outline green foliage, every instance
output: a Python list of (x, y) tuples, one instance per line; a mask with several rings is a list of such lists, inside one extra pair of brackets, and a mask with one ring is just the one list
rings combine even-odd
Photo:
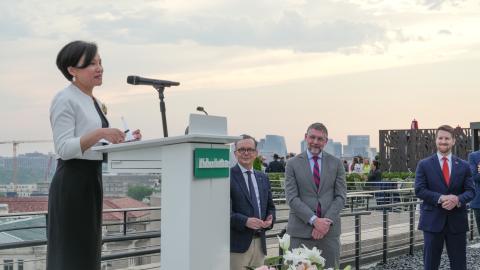
[(128, 196), (139, 201), (141, 201), (146, 197), (150, 196), (153, 192), (154, 189), (150, 187), (142, 186), (138, 185), (136, 186), (130, 186), (128, 189), (127, 196)]
[(405, 172), (383, 172), (382, 175), (382, 180), (385, 181), (392, 181), (392, 179), (396, 179), (398, 181), (413, 181), (413, 180), (415, 177), (415, 173)]
[(254, 161), (253, 164), (253, 169), (260, 171), (262, 170), (262, 161), (260, 156), (257, 156)]
[(351, 173), (346, 175), (347, 190), (357, 190), (357, 185), (359, 185), (355, 183), (358, 183), (365, 182), (367, 178), (366, 174), (356, 173)]
[(280, 180), (285, 178), (285, 174), (283, 173), (268, 173), (268, 176), (270, 180)]
[(282, 183), (281, 182), (285, 180), (285, 176), (284, 173), (269, 173), (267, 174), (270, 180), (271, 187), (282, 187)]
[(367, 179), (365, 174), (355, 173), (351, 173), (346, 175), (346, 182), (348, 183), (359, 182), (363, 182)]

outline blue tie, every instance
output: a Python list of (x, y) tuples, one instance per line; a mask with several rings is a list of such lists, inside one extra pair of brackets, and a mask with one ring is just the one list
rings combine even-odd
[(248, 178), (248, 184), (249, 188), (250, 198), (254, 206), (254, 216), (258, 218), (260, 218), (260, 214), (259, 212), (257, 198), (253, 184), (253, 183), (251, 175), (252, 172), (250, 171), (246, 171)]

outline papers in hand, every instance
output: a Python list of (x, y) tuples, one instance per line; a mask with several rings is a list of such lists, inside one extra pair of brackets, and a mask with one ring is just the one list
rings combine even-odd
[(132, 131), (129, 129), (127, 124), (123, 116), (121, 116), (121, 119), (124, 127), (125, 137), (125, 141), (132, 141), (136, 140), (134, 136), (133, 135)]

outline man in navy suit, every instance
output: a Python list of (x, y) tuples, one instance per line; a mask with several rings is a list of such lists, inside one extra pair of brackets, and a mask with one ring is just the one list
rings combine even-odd
[(259, 171), (253, 170), (253, 162), (257, 156), (257, 143), (254, 138), (247, 135), (242, 135), (242, 139), (235, 143), (235, 154), (238, 164), (230, 169), (230, 188), (231, 206), (230, 229), (230, 270), (245, 270), (245, 266), (253, 266), (257, 267), (263, 265), (265, 256), (267, 254), (266, 245), (265, 231), (272, 228), (275, 218), (275, 207), (273, 202), (269, 179), (267, 175)]
[(475, 191), (476, 195), (475, 197), (470, 204), (470, 208), (473, 209), (475, 216), (477, 227), (479, 233), (480, 235), (480, 151), (476, 151), (469, 154), (468, 159), (470, 167), (472, 173), (472, 177), (475, 187)]
[(420, 161), (416, 169), (415, 190), (416, 196), (423, 200), (418, 228), (424, 232), (424, 270), (435, 270), (439, 268), (441, 254), (445, 242), (452, 270), (466, 270), (466, 233), (468, 229), (468, 221), (466, 204), (473, 199), (475, 192), (470, 169), (467, 162), (452, 155), (452, 148), (455, 144), (454, 129), (446, 124), (438, 128), (436, 134), (436, 141), (437, 153)]

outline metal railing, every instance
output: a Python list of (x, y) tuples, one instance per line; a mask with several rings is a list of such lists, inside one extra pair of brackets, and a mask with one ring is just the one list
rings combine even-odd
[[(416, 223), (418, 219), (417, 204), (422, 203), (414, 197), (412, 193), (401, 201), (373, 205), (372, 201), (376, 202), (379, 197), (375, 197), (375, 193), (395, 192), (404, 191), (413, 192), (412, 189), (398, 189), (394, 190), (384, 190), (349, 192), (347, 198), (351, 198), (363, 194), (374, 194), (367, 204), (356, 201), (344, 209), (341, 214), (343, 231), (341, 236), (342, 250), (341, 260), (342, 264), (351, 264), (358, 270), (363, 263), (378, 261), (386, 263), (390, 255), (402, 253), (413, 255), (415, 249), (423, 244), (423, 239), (416, 229)], [(127, 226), (141, 223), (160, 222), (160, 218), (155, 219), (128, 221), (128, 213), (135, 211), (160, 211), (161, 207), (146, 207), (144, 208), (110, 209), (104, 210), (104, 213), (122, 212), (123, 221), (114, 223), (106, 224), (102, 226), (121, 226), (121, 232), (117, 235), (108, 235), (103, 238), (103, 243), (159, 238), (160, 230), (151, 230), (140, 232), (129, 231)], [(132, 257), (153, 255), (157, 256), (162, 251), (158, 245), (139, 247), (140, 250), (127, 249), (126, 251), (118, 250), (111, 254), (102, 255), (102, 261), (118, 260)], [(279, 216), (276, 221), (276, 229), (268, 232), (267, 237), (274, 245), (278, 245), (277, 236), (281, 236), (288, 221), (287, 217)], [(0, 250), (40, 246), (46, 245), (46, 239), (0, 244)], [(24, 216), (44, 216), (46, 221), (48, 212), (30, 212), (28, 213), (21, 213), (1, 214), (0, 218), (14, 219)], [(472, 212), (469, 208), (469, 240), (473, 240), (476, 233), (476, 228)], [(33, 226), (4, 229), (0, 232), (9, 232), (17, 230), (46, 229), (46, 226)], [(289, 212), (288, 205), (277, 205), (277, 212)], [(403, 221), (404, 217), (408, 219), (408, 226)], [(363, 220), (362, 216), (370, 216)]]
[[(143, 207), (141, 208), (104, 209), (103, 214), (117, 212), (122, 212), (122, 222), (104, 223), (102, 227), (115, 226), (121, 226), (121, 232), (118, 234), (105, 235), (102, 240), (102, 244), (127, 241), (160, 238), (160, 230), (149, 230), (138, 232), (127, 230), (130, 225), (160, 221), (160, 219), (136, 220), (128, 220), (129, 213), (137, 211), (160, 211), (161, 207)], [(127, 251), (117, 250), (109, 250), (110, 254), (104, 254), (101, 258), (102, 262), (141, 256), (157, 255), (160, 254), (160, 245), (152, 245), (133, 248), (128, 248)], [(28, 212), (16, 213), (0, 214), (0, 219), (7, 219), (11, 220), (18, 219), (22, 217), (30, 217), (43, 216), (45, 221), (45, 225), (39, 226), (30, 226), (14, 227), (0, 230), (0, 233), (26, 230), (41, 229), (47, 229), (48, 212), (43, 211), (37, 212)], [(45, 246), (47, 243), (47, 239), (38, 239), (36, 240), (22, 241), (0, 244), (0, 250), (16, 249), (20, 248)], [(36, 259), (29, 260), (21, 260), (21, 264), (31, 263), (45, 260), (46, 258)], [(0, 266), (13, 267), (13, 261), (4, 264), (2, 259)]]

